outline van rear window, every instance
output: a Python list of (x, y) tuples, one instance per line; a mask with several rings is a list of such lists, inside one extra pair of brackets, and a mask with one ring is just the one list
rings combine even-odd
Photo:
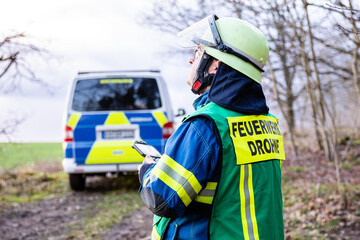
[(89, 79), (77, 81), (73, 97), (72, 105), (72, 109), (76, 111), (91, 111), (128, 110), (155, 109), (161, 107), (161, 100), (158, 86), (156, 80), (152, 78), (103, 78), (101, 79)]

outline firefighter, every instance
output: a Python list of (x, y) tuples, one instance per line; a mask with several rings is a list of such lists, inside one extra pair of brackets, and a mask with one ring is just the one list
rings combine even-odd
[(259, 29), (245, 21), (231, 17), (218, 18), (215, 14), (210, 16), (182, 31), (178, 35), (180, 45), (186, 47), (195, 47), (194, 57), (190, 59), (191, 69), (186, 81), (194, 93), (200, 95), (193, 104), (196, 111), (185, 119), (166, 144), (165, 152), (158, 162), (154, 162), (148, 155), (139, 169), (139, 175), (141, 186), (140, 194), (145, 204), (154, 214), (152, 240), (165, 239), (246, 239), (284, 239), (284, 230), (282, 209), (281, 174), (282, 162), (285, 158), (282, 138), (278, 125), (278, 121), (269, 111), (261, 85), (261, 76), (269, 54), (268, 40)]

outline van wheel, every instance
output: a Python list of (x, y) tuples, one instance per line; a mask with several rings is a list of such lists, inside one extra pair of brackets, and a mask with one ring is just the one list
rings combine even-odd
[(75, 191), (81, 191), (85, 189), (85, 184), (86, 176), (83, 174), (69, 174), (69, 181), (71, 189)]

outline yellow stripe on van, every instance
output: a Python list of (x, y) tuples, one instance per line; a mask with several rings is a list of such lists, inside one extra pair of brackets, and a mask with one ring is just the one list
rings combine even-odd
[(100, 82), (100, 84), (111, 84), (109, 83), (116, 84), (124, 83), (127, 84), (125, 83), (129, 84), (133, 83), (133, 79), (101, 79)]
[(104, 125), (117, 125), (130, 124), (129, 120), (123, 112), (110, 112), (106, 120)]
[(99, 164), (122, 163), (140, 163), (143, 161), (143, 157), (135, 150), (131, 147), (132, 141), (119, 141), (115, 142), (103, 141), (95, 141), (86, 159), (86, 164)]
[(78, 122), (81, 117), (82, 114), (80, 113), (73, 113), (69, 118), (67, 124), (67, 126), (72, 127), (70, 128), (75, 129), (76, 126)]
[(160, 127), (163, 127), (168, 121), (164, 113), (162, 112), (152, 112), (153, 117), (155, 118)]

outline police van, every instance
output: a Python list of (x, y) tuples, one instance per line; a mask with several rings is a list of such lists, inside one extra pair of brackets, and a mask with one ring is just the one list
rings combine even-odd
[[(74, 190), (84, 190), (86, 176), (110, 173), (136, 172), (138, 166), (144, 159), (131, 146), (134, 140), (142, 140), (153, 146), (162, 153), (167, 140), (174, 131), (174, 117), (170, 98), (165, 83), (158, 69), (149, 71), (118, 71), (96, 72), (79, 72), (70, 88), (64, 118), (65, 134), (63, 146), (64, 152), (64, 157), (62, 164), (65, 172), (69, 174), (70, 187)], [(180, 115), (184, 114), (181, 109), (179, 109)]]

